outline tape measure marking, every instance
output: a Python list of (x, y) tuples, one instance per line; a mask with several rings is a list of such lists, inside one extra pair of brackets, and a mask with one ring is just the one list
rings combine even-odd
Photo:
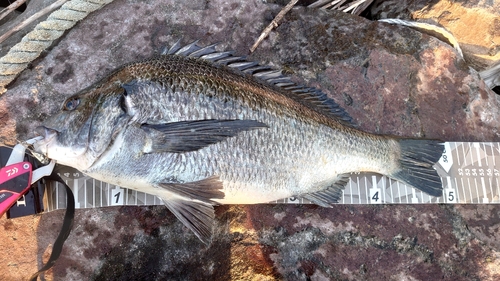
[[(459, 203), (487, 204), (492, 203), (500, 203), (500, 169), (497, 165), (500, 160), (500, 143), (485, 142), (481, 143), (446, 142), (443, 154), (435, 167), (443, 183), (443, 197), (432, 197), (419, 190), (387, 177), (372, 173), (353, 173), (342, 194), (340, 204), (393, 204), (442, 203), (454, 204)], [(122, 205), (163, 205), (162, 201), (155, 196), (140, 192), (110, 185), (88, 177), (69, 167), (59, 174), (72, 189), (75, 195), (76, 204), (77, 208), (100, 207)], [(66, 204), (64, 187), (57, 182), (47, 187), (46, 198), (47, 211), (64, 208)], [(300, 204), (309, 202), (303, 199), (292, 197), (270, 203)]]

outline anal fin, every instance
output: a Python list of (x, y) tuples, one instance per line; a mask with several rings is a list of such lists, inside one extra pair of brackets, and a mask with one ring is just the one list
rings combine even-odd
[(175, 198), (177, 199), (163, 200), (168, 209), (206, 245), (210, 244), (212, 237), (215, 214), (212, 204), (196, 201), (186, 200)]
[(158, 194), (172, 213), (204, 243), (208, 245), (211, 241), (215, 216), (213, 205), (218, 204), (211, 199), (220, 199), (224, 198), (224, 194), (221, 190), (223, 186), (218, 177), (214, 176), (196, 182), (180, 183), (162, 183), (157, 186), (167, 191), (162, 197), (162, 193)]
[(349, 178), (349, 174), (343, 174), (338, 176), (338, 180), (333, 184), (327, 187), (326, 189), (312, 193), (303, 194), (298, 197), (300, 197), (308, 200), (317, 205), (324, 207), (330, 207), (338, 203), (342, 197), (344, 189), (348, 182)]

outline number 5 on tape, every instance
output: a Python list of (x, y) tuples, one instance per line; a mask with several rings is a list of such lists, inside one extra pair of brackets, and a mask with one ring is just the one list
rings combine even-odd
[(445, 193), (445, 198), (447, 203), (457, 203), (457, 196), (456, 191), (453, 187), (452, 184), (451, 177), (448, 176), (447, 179), (447, 188), (444, 189)]
[(117, 186), (111, 190), (111, 195), (112, 195), (110, 199), (111, 200), (110, 205), (123, 205), (124, 189), (121, 188)]

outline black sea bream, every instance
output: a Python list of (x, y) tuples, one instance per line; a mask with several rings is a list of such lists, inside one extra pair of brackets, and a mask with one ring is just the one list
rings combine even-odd
[(210, 241), (214, 215), (213, 204), (246, 204), (263, 203), (293, 196), (305, 198), (321, 206), (331, 206), (340, 198), (349, 173), (367, 171), (383, 174), (415, 187), (433, 196), (442, 196), (442, 183), (432, 164), (438, 161), (443, 151), (442, 143), (434, 140), (406, 139), (367, 133), (354, 128), (347, 113), (317, 89), (295, 85), (278, 71), (233, 56), (231, 52), (216, 52), (214, 46), (200, 47), (194, 43), (181, 48), (177, 42), (167, 53), (157, 57), (124, 66), (99, 82), (67, 99), (59, 113), (48, 120), (37, 130), (45, 138), (36, 144), (36, 150), (61, 164), (73, 167), (90, 176), (108, 183), (149, 193), (160, 197), (174, 214), (204, 242)]

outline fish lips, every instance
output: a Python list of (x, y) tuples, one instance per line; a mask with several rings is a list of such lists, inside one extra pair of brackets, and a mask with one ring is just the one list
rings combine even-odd
[[(44, 137), (43, 139), (38, 141), (33, 144), (35, 151), (42, 154), (51, 159), (56, 160), (60, 164), (65, 164), (74, 162), (76, 158), (80, 158), (86, 152), (86, 147), (82, 147), (66, 146), (58, 141), (58, 135), (61, 133), (56, 130), (44, 126), (40, 126), (35, 129), (36, 134)], [(83, 164), (81, 168), (87, 167), (85, 161), (80, 161), (79, 163)]]
[(56, 140), (58, 132), (56, 130), (48, 128), (44, 126), (38, 126), (35, 130), (35, 134), (38, 136), (42, 136), (43, 138), (33, 144), (35, 151), (42, 154), (47, 156), (48, 150), (49, 145)]
[(44, 155), (48, 158), (56, 161), (58, 164), (70, 166), (80, 170), (88, 169), (93, 164), (93, 159), (87, 155), (87, 145), (77, 145), (74, 143), (67, 143), (61, 142), (61, 136), (65, 133), (44, 126), (40, 126), (35, 129), (36, 134), (45, 137), (33, 144), (35, 151)]

